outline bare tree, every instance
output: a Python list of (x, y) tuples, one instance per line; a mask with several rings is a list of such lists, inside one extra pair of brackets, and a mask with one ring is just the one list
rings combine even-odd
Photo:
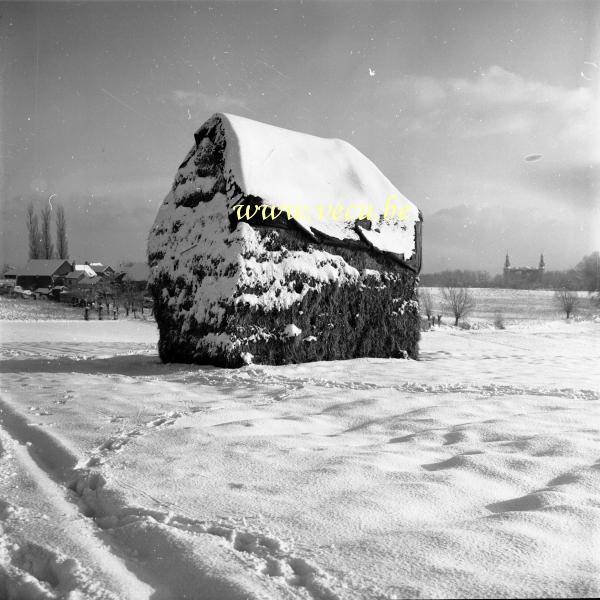
[(35, 212), (34, 206), (31, 201), (28, 206), (26, 216), (27, 222), (29, 249), (29, 259), (37, 259), (41, 258), (40, 232), (38, 222), (38, 218)]
[(123, 295), (126, 314), (128, 316), (130, 311), (133, 312), (134, 318), (137, 318), (137, 311), (141, 310), (143, 315), (143, 293), (135, 283), (131, 281), (125, 281), (123, 287)]
[(561, 309), (566, 314), (566, 318), (569, 319), (572, 314), (574, 314), (576, 310), (579, 303), (579, 298), (576, 292), (566, 289), (562, 289), (555, 292), (555, 300)]
[(475, 308), (476, 304), (475, 299), (469, 289), (464, 287), (449, 287), (442, 288), (442, 295), (444, 306), (455, 316), (455, 326), (458, 326), (459, 319), (465, 316)]
[(496, 329), (505, 329), (504, 317), (500, 311), (496, 311), (495, 313), (494, 320), (494, 325)]
[(69, 253), (66, 226), (66, 218), (63, 206), (59, 205), (56, 211), (56, 250), (57, 258), (64, 259), (68, 259)]
[(421, 309), (427, 317), (428, 322), (433, 314), (433, 300), (430, 291), (423, 289), (419, 289), (418, 294), (418, 298)]
[(41, 217), (41, 246), (42, 254), (41, 258), (46, 259), (52, 259), (54, 254), (54, 249), (52, 241), (51, 228), (51, 210), (49, 206), (47, 206), (42, 210)]

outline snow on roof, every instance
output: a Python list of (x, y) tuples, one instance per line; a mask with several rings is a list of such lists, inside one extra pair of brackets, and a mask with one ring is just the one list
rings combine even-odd
[[(401, 254), (407, 259), (411, 257), (415, 248), (414, 223), (419, 220), (419, 211), (387, 178), (370, 160), (350, 144), (339, 139), (328, 139), (285, 129), (229, 114), (218, 113), (226, 134), (225, 173), (230, 172), (245, 194), (259, 197), (267, 204), (278, 208), (307, 206), (306, 216), (299, 215), (294, 218), (301, 226), (311, 232), (318, 232), (338, 240), (348, 239), (359, 240), (361, 236), (379, 250)], [(334, 207), (340, 204), (347, 209), (353, 204), (358, 208), (371, 206), (373, 211), (373, 228), (369, 231), (359, 226), (360, 236), (355, 230), (354, 218), (348, 222), (328, 216), (315, 218), (319, 206)], [(404, 219), (376, 223), (385, 212), (387, 201), (403, 212)]]
[(80, 271), (84, 272), (87, 277), (92, 277), (90, 278), (96, 277), (96, 273), (92, 267), (88, 264), (76, 264), (74, 270), (76, 271)]
[(110, 271), (115, 271), (111, 267), (107, 265), (103, 265), (100, 263), (90, 263), (90, 265), (96, 274), (100, 275), (106, 273)]
[(69, 264), (68, 261), (61, 259), (32, 259), (22, 268), (18, 270), (18, 276), (53, 276), (65, 263)]

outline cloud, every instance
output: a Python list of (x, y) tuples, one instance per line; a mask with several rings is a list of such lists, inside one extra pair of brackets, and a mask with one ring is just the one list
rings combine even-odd
[(476, 138), (503, 134), (547, 137), (553, 135), (558, 143), (562, 142), (586, 146), (590, 145), (595, 118), (593, 93), (590, 87), (567, 88), (529, 79), (498, 66), (492, 66), (471, 78), (435, 78), (427, 76), (404, 76), (383, 85), (383, 95), (405, 111), (407, 122), (404, 129), (406, 133), (450, 134), (460, 138)]
[[(407, 75), (383, 84), (383, 93), (373, 111), (385, 116), (394, 111), (402, 137), (396, 153), (398, 180), (412, 186), (416, 202), (426, 194), (432, 199), (431, 208), (456, 205), (462, 202), (501, 203), (559, 209), (563, 207), (577, 211), (579, 219), (600, 203), (600, 107), (600, 103), (592, 87), (566, 87), (528, 78), (498, 66), (492, 66), (472, 76), (460, 78)], [(540, 161), (523, 161), (524, 156), (543, 155)], [(393, 162), (388, 172), (394, 173)]]

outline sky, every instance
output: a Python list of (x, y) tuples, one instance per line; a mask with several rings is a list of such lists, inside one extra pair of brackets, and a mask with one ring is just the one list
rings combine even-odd
[(507, 250), (514, 265), (536, 265), (543, 251), (548, 269), (571, 268), (586, 254), (600, 248), (600, 2), (431, 2), (296, 2), (134, 2), (0, 3), (0, 262), (21, 265), (27, 258), (25, 207), (62, 204), (66, 210), (71, 258), (116, 264), (125, 260), (145, 260), (147, 232), (182, 160), (193, 144), (193, 132), (216, 111), (229, 112), (290, 129), (347, 140), (372, 160), (423, 213), (423, 272), (467, 268), (500, 272)]

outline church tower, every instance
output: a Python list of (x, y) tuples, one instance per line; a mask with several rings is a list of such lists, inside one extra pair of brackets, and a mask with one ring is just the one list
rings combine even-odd
[(540, 270), (544, 270), (545, 266), (544, 256), (541, 252), (539, 264), (539, 268)]
[(504, 285), (508, 285), (510, 277), (510, 261), (508, 251), (507, 251), (505, 259), (504, 268), (503, 273)]

